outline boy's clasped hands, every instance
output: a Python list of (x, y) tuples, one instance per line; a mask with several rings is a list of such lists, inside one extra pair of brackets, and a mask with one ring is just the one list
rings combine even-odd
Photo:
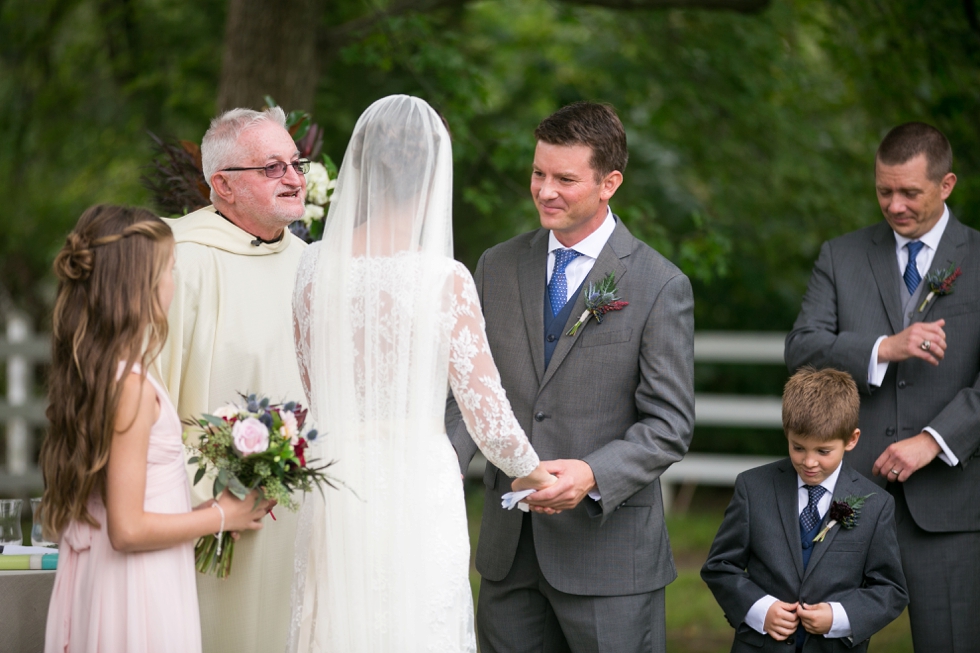
[(833, 624), (833, 610), (829, 603), (824, 602), (814, 605), (798, 602), (792, 604), (779, 601), (775, 601), (767, 611), (764, 623), (764, 631), (778, 641), (783, 641), (794, 635), (801, 623), (806, 631), (811, 634), (823, 635), (829, 632)]

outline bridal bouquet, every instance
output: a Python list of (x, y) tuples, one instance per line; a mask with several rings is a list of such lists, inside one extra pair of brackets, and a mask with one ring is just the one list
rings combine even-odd
[[(230, 404), (200, 418), (189, 420), (189, 425), (200, 432), (198, 444), (187, 447), (193, 454), (187, 463), (199, 465), (193, 481), (196, 486), (206, 475), (214, 480), (213, 493), (216, 499), (225, 489), (241, 500), (252, 490), (258, 488), (260, 499), (271, 499), (293, 512), (299, 507), (291, 494), (297, 490), (308, 492), (316, 488), (322, 492), (323, 483), (336, 489), (335, 480), (324, 471), (333, 463), (315, 466), (316, 461), (306, 459), (307, 446), (318, 437), (316, 430), (303, 431), (307, 411), (295, 401), (271, 406), (269, 399), (251, 394), (243, 397), (245, 406)], [(229, 576), (234, 550), (234, 541), (228, 532), (201, 537), (195, 545), (196, 569), (202, 573), (215, 573), (218, 578)]]

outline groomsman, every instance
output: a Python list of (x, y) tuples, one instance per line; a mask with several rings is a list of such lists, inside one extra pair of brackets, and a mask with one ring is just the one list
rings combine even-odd
[[(182, 419), (211, 412), (248, 391), (267, 394), (274, 402), (286, 399), (303, 401), (304, 394), (293, 345), (291, 298), (295, 275), (305, 244), (285, 227), (304, 213), (306, 166), (285, 126), (283, 110), (276, 107), (263, 112), (237, 108), (215, 118), (202, 141), (202, 161), (213, 205), (169, 221), (176, 240), (175, 295), (169, 313), (169, 335), (161, 360), (162, 377)], [(290, 596), (297, 514), (278, 509), (260, 532), (244, 534), (236, 544), (233, 572), (226, 580), (198, 574), (203, 650), (209, 653), (261, 653), (285, 650), (290, 616)], [(211, 487), (203, 481), (194, 488), (195, 503), (210, 497)]]
[[(690, 281), (677, 267), (633, 236), (608, 205), (622, 181), (628, 155), (625, 131), (615, 111), (607, 104), (577, 103), (561, 109), (538, 125), (530, 188), (542, 227), (485, 251), (475, 271), (491, 350), (515, 415), (557, 483), (529, 497), (532, 513), (501, 510), (501, 495), (511, 489), (511, 480), (489, 463), (484, 474), (486, 497), (476, 564), (483, 578), (477, 613), (482, 653), (538, 651), (613, 652), (665, 651), (664, 588), (676, 575), (663, 515), (659, 476), (688, 450), (694, 418), (693, 383), (693, 299)], [(613, 277), (619, 298), (629, 304), (574, 328), (586, 309), (581, 289)], [(447, 416), (447, 430), (465, 470), (476, 449), (451, 400)]]
[(960, 223), (944, 203), (955, 187), (950, 144), (940, 131), (924, 123), (908, 123), (892, 129), (880, 144), (875, 161), (875, 186), (884, 221), (824, 243), (814, 269), (796, 322), (786, 341), (785, 360), (791, 372), (806, 364), (847, 370), (858, 382), (861, 393), (860, 442), (848, 456), (848, 463), (895, 495), (899, 542), (910, 595), (910, 613), (915, 651), (980, 651), (980, 343), (980, 233)]

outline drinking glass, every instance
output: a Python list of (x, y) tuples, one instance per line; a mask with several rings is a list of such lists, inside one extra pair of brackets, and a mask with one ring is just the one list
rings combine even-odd
[(2, 499), (0, 502), (0, 545), (23, 545), (23, 536), (21, 526), (21, 517), (22, 499)]
[(43, 536), (41, 498), (31, 498), (32, 521), (31, 538), (32, 546), (43, 547), (54, 547), (57, 543), (46, 540)]

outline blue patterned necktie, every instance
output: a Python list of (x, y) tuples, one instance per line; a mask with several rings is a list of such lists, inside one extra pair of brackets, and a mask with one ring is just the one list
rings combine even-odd
[(921, 281), (921, 277), (916, 264), (916, 258), (918, 254), (925, 245), (919, 241), (911, 241), (906, 245), (909, 255), (908, 262), (903, 277), (906, 286), (910, 294), (913, 295)]
[(808, 503), (800, 514), (800, 524), (802, 533), (809, 533), (819, 523), (820, 519), (817, 505), (821, 498), (826, 493), (826, 489), (822, 485), (811, 486), (807, 486), (808, 496)]
[(554, 251), (555, 259), (551, 281), (548, 287), (549, 299), (553, 315), (556, 316), (560, 313), (568, 299), (568, 291), (567, 280), (565, 272), (566, 268), (570, 262), (581, 254), (573, 249), (558, 249)]

